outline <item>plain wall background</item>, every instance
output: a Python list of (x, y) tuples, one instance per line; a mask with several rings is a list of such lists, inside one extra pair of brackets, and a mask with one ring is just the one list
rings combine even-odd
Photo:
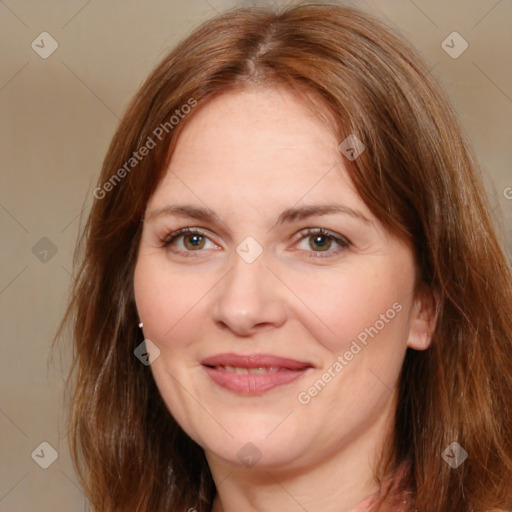
[[(0, 276), (1, 340), (0, 461), (0, 512), (65, 512), (86, 510), (86, 503), (70, 462), (66, 433), (63, 375), (70, 353), (62, 352), (62, 363), (48, 361), (50, 345), (63, 311), (72, 277), (72, 256), (79, 226), (79, 215), (84, 203), (90, 205), (95, 181), (110, 140), (127, 103), (146, 76), (170, 48), (200, 23), (221, 11), (237, 5), (259, 5), (263, 2), (238, 2), (226, 0), (70, 1), (0, 0), (1, 65), (0, 70), (0, 160), (1, 164), (0, 221), (2, 242)], [(512, 251), (512, 174), (511, 170), (512, 84), (511, 59), (512, 37), (512, 2), (501, 0), (369, 0), (350, 3), (375, 13), (406, 36), (423, 55), (453, 101), (484, 170), (487, 190), (495, 213), (502, 212), (509, 255)], [(440, 45), (453, 30), (459, 32), (470, 46), (457, 60), (450, 57)], [(58, 50), (43, 60), (30, 45), (45, 30), (58, 42)], [(58, 459), (47, 469), (42, 469), (30, 455), (44, 441), (58, 451)]]

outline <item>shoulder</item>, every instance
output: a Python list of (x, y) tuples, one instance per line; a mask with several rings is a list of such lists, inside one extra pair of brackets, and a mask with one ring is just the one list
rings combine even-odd
[[(394, 502), (391, 504), (383, 505), (384, 508), (380, 507), (378, 512), (413, 512), (408, 505), (407, 500), (400, 497), (396, 495), (395, 499), (388, 500)], [(353, 509), (348, 512), (371, 512), (377, 500), (376, 496), (371, 496), (366, 499), (360, 503)], [(490, 512), (499, 512), (497, 511), (487, 511)]]

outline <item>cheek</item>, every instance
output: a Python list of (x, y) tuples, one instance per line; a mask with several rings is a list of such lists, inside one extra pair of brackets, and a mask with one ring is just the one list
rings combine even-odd
[(401, 334), (400, 338), (404, 337), (404, 308), (402, 303), (410, 288), (410, 278), (408, 269), (400, 273), (382, 265), (367, 265), (328, 271), (306, 278), (300, 272), (290, 277), (290, 287), (307, 308), (302, 316), (302, 321), (309, 323), (309, 330), (315, 334), (315, 339), (332, 354), (339, 354), (344, 352), (359, 335), (360, 340), (373, 339), (371, 335), (376, 333)]
[[(195, 346), (194, 342), (201, 338), (201, 331), (207, 323), (208, 319), (207, 315), (211, 308), (209, 301), (209, 294), (219, 280), (219, 276), (214, 272), (203, 271), (177, 270), (170, 265), (165, 254), (146, 253), (142, 252), (137, 263), (134, 274), (134, 291), (136, 304), (139, 317), (144, 325), (143, 330), (145, 338), (152, 340), (157, 344), (163, 354), (173, 352), (173, 354)], [(195, 357), (191, 352), (184, 352), (187, 357)]]
[(147, 338), (160, 342), (171, 336), (175, 328), (187, 314), (200, 291), (190, 283), (185, 283), (184, 279), (161, 264), (158, 259), (141, 255), (137, 263), (134, 275), (134, 293), (139, 317), (144, 324), (144, 333)]

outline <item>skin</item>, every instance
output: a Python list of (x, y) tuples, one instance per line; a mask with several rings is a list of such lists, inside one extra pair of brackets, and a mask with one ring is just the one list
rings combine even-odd
[[(298, 96), (284, 88), (251, 88), (218, 96), (196, 112), (182, 131), (166, 174), (148, 203), (134, 279), (135, 297), (145, 337), (156, 344), (161, 352), (150, 368), (168, 409), (188, 435), (203, 447), (218, 490), (213, 511), (346, 511), (379, 489), (372, 473), (390, 428), (396, 404), (396, 385), (407, 346), (420, 351), (428, 347), (433, 326), (433, 302), (429, 291), (416, 288), (416, 267), (411, 247), (389, 234), (356, 193), (347, 173), (348, 161), (338, 152), (339, 141)], [(268, 353), (309, 362), (315, 367), (295, 381), (256, 396), (245, 396), (228, 391), (214, 384), (199, 363), (204, 357), (227, 352), (241, 354)], [(297, 397), (319, 379), (365, 328), (372, 326), (397, 302), (402, 308), (307, 405), (300, 403)], [(368, 221), (346, 213), (332, 213), (276, 224), (279, 215), (287, 208), (338, 203), (357, 212)], [(206, 207), (214, 211), (219, 219), (207, 220), (167, 214), (162, 209), (171, 204)], [(253, 263), (247, 263), (235, 250), (250, 235), (264, 251)], [(249, 441), (262, 456), (254, 466), (246, 467), (236, 454)], [(206, 238), (183, 235), (166, 247), (162, 239), (184, 227), (201, 228)], [(351, 242), (346, 248), (329, 237), (302, 234), (306, 228), (322, 228)]]

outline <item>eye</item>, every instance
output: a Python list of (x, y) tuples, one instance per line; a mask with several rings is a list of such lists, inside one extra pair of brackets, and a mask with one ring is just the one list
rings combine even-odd
[(163, 247), (167, 247), (172, 246), (176, 247), (175, 252), (180, 252), (184, 253), (189, 252), (200, 252), (203, 248), (209, 248), (206, 244), (210, 243), (213, 247), (209, 247), (214, 249), (216, 246), (207, 236), (204, 232), (196, 228), (184, 228), (167, 235), (162, 241)]
[(350, 247), (350, 242), (345, 238), (340, 235), (330, 232), (322, 228), (312, 228), (299, 233), (302, 237), (298, 245), (300, 249), (310, 252), (309, 257), (326, 257), (337, 254)]
[[(321, 228), (309, 228), (299, 234), (301, 237), (297, 246), (299, 249), (308, 253), (308, 257), (328, 257), (339, 253), (350, 247), (350, 243), (345, 237)], [(187, 256), (194, 252), (202, 252), (203, 249), (214, 249), (219, 247), (211, 241), (206, 233), (198, 228), (184, 228), (171, 233), (162, 239), (162, 247), (168, 247), (173, 246), (173, 251)]]

